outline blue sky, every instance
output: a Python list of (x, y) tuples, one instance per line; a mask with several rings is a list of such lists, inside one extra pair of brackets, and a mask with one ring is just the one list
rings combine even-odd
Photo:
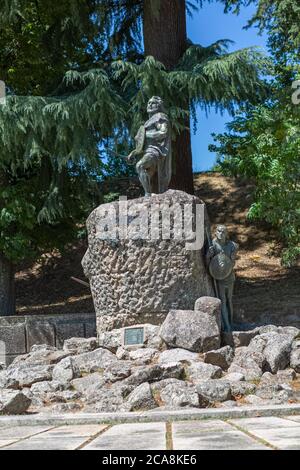
[[(224, 14), (224, 7), (218, 3), (206, 4), (201, 11), (194, 14), (192, 19), (188, 18), (188, 33), (189, 37), (193, 42), (206, 46), (220, 39), (230, 39), (236, 42), (229, 50), (235, 50), (252, 46), (261, 46), (266, 52), (266, 43), (267, 39), (266, 35), (259, 36), (257, 28), (244, 30), (243, 27), (254, 11), (253, 7), (243, 8), (239, 16), (230, 13)], [(194, 171), (205, 171), (210, 169), (216, 160), (216, 155), (208, 151), (208, 145), (213, 142), (211, 135), (213, 133), (222, 133), (225, 129), (226, 122), (230, 122), (231, 118), (226, 112), (223, 116), (211, 111), (207, 118), (206, 113), (199, 110), (198, 115), (198, 125), (196, 135), (192, 135), (193, 157), (193, 165)]]

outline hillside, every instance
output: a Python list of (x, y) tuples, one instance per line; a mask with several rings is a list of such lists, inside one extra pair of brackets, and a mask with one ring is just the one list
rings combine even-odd
[(225, 223), (228, 227), (233, 240), (239, 243), (240, 248), (236, 271), (237, 277), (234, 300), (236, 319), (240, 321), (257, 322), (287, 322), (291, 323), (300, 322), (300, 268), (289, 269), (283, 268), (280, 261), (278, 244), (271, 230), (263, 224), (254, 224), (247, 221), (246, 216), (251, 200), (252, 187), (243, 181), (225, 177), (217, 174), (202, 174), (195, 177), (197, 195), (206, 202), (213, 229), (217, 223)]
[[(195, 175), (196, 194), (206, 202), (213, 229), (219, 223), (225, 223), (229, 228), (232, 239), (239, 243), (240, 247), (239, 258), (237, 262), (237, 280), (234, 299), (236, 320), (251, 322), (285, 322), (294, 323), (300, 320), (300, 269), (296, 268), (288, 270), (281, 266), (275, 238), (271, 231), (261, 224), (254, 225), (246, 220), (247, 211), (251, 203), (251, 186), (247, 185), (242, 181), (227, 178), (215, 173)], [(71, 280), (71, 276), (84, 279), (80, 263), (86, 248), (85, 244), (81, 242), (68, 253), (63, 256), (57, 255), (47, 256), (43, 264), (37, 263), (17, 273), (17, 312), (21, 314), (30, 314), (88, 312), (93, 311), (93, 305), (89, 289)]]

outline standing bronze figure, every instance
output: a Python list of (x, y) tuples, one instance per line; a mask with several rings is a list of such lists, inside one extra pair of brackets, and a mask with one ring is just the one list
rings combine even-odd
[(171, 132), (170, 122), (164, 108), (163, 100), (159, 97), (154, 96), (148, 101), (147, 111), (149, 115), (149, 119), (145, 124), (141, 126), (135, 138), (136, 144), (136, 148), (127, 158), (128, 162), (132, 162), (133, 159), (141, 157), (136, 166), (140, 181), (145, 191), (145, 195), (149, 197), (152, 193), (161, 194), (168, 190), (172, 174)]
[(223, 225), (219, 225), (216, 230), (216, 236), (208, 250), (206, 257), (209, 270), (211, 275), (216, 281), (217, 291), (217, 295), (220, 299), (222, 303), (222, 328), (224, 332), (229, 332), (232, 330), (233, 320), (233, 307), (232, 300), (235, 281), (235, 277), (234, 268), (238, 249), (238, 245), (232, 241), (228, 239), (228, 233), (227, 228)]

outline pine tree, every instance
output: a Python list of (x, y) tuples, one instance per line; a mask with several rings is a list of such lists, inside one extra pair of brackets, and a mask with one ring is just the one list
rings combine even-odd
[[(6, 82), (8, 95), (6, 106), (0, 106), (0, 139), (1, 143), (0, 158), (0, 315), (15, 314), (15, 297), (14, 278), (15, 264), (25, 259), (34, 259), (46, 251), (56, 248), (61, 249), (77, 237), (79, 224), (98, 199), (97, 192), (89, 173), (89, 164), (81, 162), (81, 156), (72, 160), (67, 157), (68, 149), (61, 150), (64, 156), (56, 155), (55, 134), (55, 104), (65, 102), (64, 115), (61, 119), (61, 142), (67, 137), (67, 114), (72, 105), (66, 83), (60, 85), (66, 72), (71, 69), (78, 70), (87, 69), (93, 65), (95, 53), (86, 49), (87, 42), (91, 42), (96, 35), (94, 23), (90, 19), (92, 2), (62, 1), (58, 2), (46, 1), (5, 2), (1, 3), (0, 62), (0, 78)], [(92, 144), (88, 150), (95, 160), (99, 150)], [(95, 179), (100, 172), (99, 166), (92, 171)], [(51, 119), (45, 119), (49, 114), (52, 105)], [(85, 149), (89, 144), (81, 143)]]
[[(0, 74), (7, 81), (9, 95), (6, 106), (0, 108), (1, 214), (0, 218), (2, 266), (7, 262), (0, 289), (0, 312), (13, 313), (12, 289), (13, 280), (11, 263), (56, 247), (61, 248), (75, 235), (81, 221), (93, 202), (93, 182), (97, 182), (103, 173), (103, 155), (108, 144), (115, 152), (131, 150), (136, 130), (144, 119), (147, 100), (153, 95), (161, 95), (165, 99), (172, 123), (174, 144), (175, 168), (174, 187), (192, 192), (192, 175), (189, 121), (191, 115), (195, 118), (196, 105), (232, 111), (237, 104), (258, 100), (267, 88), (259, 76), (266, 71), (267, 61), (256, 50), (250, 49), (227, 53), (228, 41), (219, 41), (207, 48), (189, 43), (186, 38), (185, 11), (193, 6), (192, 2), (162, 0), (56, 0), (14, 0), (5, 2), (0, 7), (2, 26), (0, 41), (5, 58), (1, 63)], [(151, 42), (151, 31), (166, 47), (159, 48), (159, 42)], [(169, 4), (170, 24), (166, 15), (165, 2)], [(174, 32), (178, 26), (180, 33), (180, 42)], [(146, 52), (141, 46), (144, 37)]]
[[(107, 20), (110, 26), (108, 31), (115, 31), (111, 38), (107, 38), (113, 48), (116, 44), (119, 53), (126, 51), (135, 46), (139, 52), (144, 47), (144, 56), (151, 57), (164, 66), (164, 71), (171, 73), (182, 71), (182, 62), (186, 61), (184, 71), (192, 73), (185, 75), (186, 81), (181, 80), (182, 87), (177, 95), (173, 95), (173, 99), (169, 100), (171, 105), (181, 108), (181, 119), (176, 127), (177, 131), (174, 135), (173, 146), (173, 176), (170, 187), (193, 193), (192, 155), (191, 146), (190, 115), (195, 116), (195, 108), (197, 104), (205, 108), (214, 106), (221, 111), (225, 109), (232, 111), (234, 103), (238, 103), (245, 99), (253, 102), (258, 99), (262, 90), (262, 85), (258, 77), (262, 64), (261, 58), (251, 50), (241, 51), (241, 55), (231, 56), (226, 54), (226, 47), (230, 42), (221, 41), (205, 49), (191, 44), (187, 39), (186, 11), (190, 14), (205, 2), (198, 0), (189, 1), (181, 0), (139, 0), (115, 1), (105, 0), (100, 2), (104, 8), (109, 5)], [(195, 71), (195, 80), (200, 81), (201, 65), (203, 70), (202, 85), (193, 90), (192, 76)], [(148, 89), (150, 94), (153, 88), (165, 97), (164, 91), (156, 86)], [(247, 71), (251, 75), (248, 83), (247, 75), (241, 76)], [(236, 67), (235, 77), (231, 80), (230, 74), (234, 72)], [(245, 93), (245, 84), (249, 84), (249, 90)], [(188, 61), (183, 58), (186, 54), (190, 56)], [(228, 95), (223, 103), (222, 94)], [(231, 92), (231, 100), (227, 98)], [(216, 60), (214, 64), (208, 62)], [(208, 72), (209, 64), (212, 68)], [(136, 107), (133, 100), (133, 104), (136, 112)]]

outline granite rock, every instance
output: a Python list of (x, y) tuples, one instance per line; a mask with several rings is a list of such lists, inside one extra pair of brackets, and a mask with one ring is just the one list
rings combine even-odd
[(154, 382), (150, 384), (153, 395), (157, 395), (158, 394), (166, 387), (171, 384), (176, 385), (179, 387), (185, 382), (184, 380), (174, 379), (176, 378), (171, 378), (169, 379), (165, 379), (160, 381)]
[(267, 401), (255, 395), (250, 395), (252, 394), (245, 396), (244, 401), (245, 399), (246, 404), (248, 404), (256, 406), (262, 406), (267, 404)]
[(266, 333), (262, 333), (251, 341), (248, 350), (252, 356), (255, 354), (260, 354), (263, 356), (262, 367), (263, 371), (268, 371), (275, 373), (279, 370), (285, 369), (289, 364), (293, 340), (294, 339), (293, 335), (283, 333), (279, 333), (276, 331), (271, 331)]
[(189, 363), (196, 362), (200, 360), (200, 357), (198, 353), (194, 353), (190, 351), (185, 350), (185, 349), (176, 348), (174, 349), (169, 349), (164, 351), (159, 355), (158, 362), (160, 364), (174, 362), (185, 362)]
[(74, 379), (80, 377), (80, 372), (79, 368), (75, 365), (74, 358), (72, 357), (68, 357), (64, 359), (54, 367), (53, 372), (53, 380), (63, 384), (66, 384), (70, 382)]
[(160, 331), (160, 335), (168, 347), (186, 349), (193, 352), (204, 352), (220, 348), (220, 330), (219, 325), (214, 316), (206, 313), (182, 310), (171, 310), (163, 324)]
[(259, 336), (260, 335), (271, 333), (278, 333), (278, 327), (274, 325), (265, 325), (260, 327), (259, 327), (254, 330), (258, 332)]
[(58, 350), (54, 347), (49, 346), (45, 345), (41, 345), (37, 346), (34, 346), (31, 348), (31, 352), (25, 355), (18, 356), (9, 367), (10, 369), (27, 364), (28, 365), (51, 365), (59, 363), (63, 359), (69, 356), (69, 353), (62, 351)]
[(11, 390), (0, 390), (0, 415), (18, 415), (23, 414), (27, 411), (31, 404), (31, 400), (23, 393), (19, 391)]
[(300, 348), (298, 348), (292, 350), (290, 358), (290, 365), (293, 370), (297, 373), (300, 373)]
[(104, 371), (108, 367), (110, 367), (118, 362), (117, 358), (114, 354), (107, 350), (102, 348), (100, 348), (90, 352), (77, 355), (72, 358), (73, 360), (74, 367), (80, 371), (80, 374), (87, 374), (95, 372)]
[(135, 411), (150, 410), (158, 407), (152, 395), (151, 387), (150, 387), (149, 383), (143, 383), (134, 390), (128, 397), (127, 403), (128, 405), (129, 411)]
[(221, 378), (222, 374), (222, 370), (220, 367), (205, 363), (201, 362), (193, 363), (188, 367), (186, 369), (186, 374), (189, 380), (195, 384), (204, 381), (211, 379), (216, 379)]
[(66, 387), (62, 384), (53, 380), (54, 381), (49, 381), (39, 382), (32, 385), (30, 389), (31, 393), (35, 395), (44, 395), (48, 393), (60, 392), (64, 390), (65, 390)]
[(287, 384), (295, 380), (296, 376), (296, 372), (292, 369), (287, 369), (282, 371), (278, 371), (276, 375), (269, 372), (266, 372), (262, 375), (260, 383), (261, 385), (276, 384), (280, 385), (285, 384)]
[(8, 377), (6, 368), (5, 370), (0, 371), (0, 390), (3, 389), (7, 389), (18, 390), (20, 387), (18, 380), (10, 376), (11, 377)]
[(255, 384), (246, 382), (230, 382), (231, 386), (231, 390), (232, 396), (237, 397), (242, 397), (246, 395), (251, 395), (255, 394), (257, 388)]
[(96, 338), (71, 338), (64, 341), (63, 350), (70, 354), (80, 354), (89, 352), (94, 350), (98, 348), (98, 343)]
[(205, 296), (196, 300), (194, 308), (195, 312), (198, 312), (207, 314), (210, 316), (214, 317), (219, 327), (220, 330), (221, 328), (221, 302), (218, 298)]
[(245, 380), (259, 380), (263, 373), (262, 369), (264, 361), (264, 357), (262, 353), (250, 350), (249, 347), (240, 347), (235, 350), (235, 356), (233, 361), (231, 365), (228, 370), (229, 373), (240, 373), (245, 376)]
[(189, 408), (199, 408), (199, 398), (197, 392), (196, 387), (192, 385), (182, 381), (179, 383), (170, 383), (161, 389), (160, 394), (160, 401), (161, 405), (168, 409)]
[(282, 326), (278, 327), (278, 333), (290, 336), (294, 339), (299, 338), (300, 340), (300, 331), (298, 328), (291, 326)]
[(119, 361), (113, 363), (108, 367), (105, 370), (103, 374), (103, 379), (107, 382), (112, 383), (120, 381), (125, 379), (131, 375), (133, 367), (133, 365), (131, 361)]
[(227, 382), (240, 382), (245, 381), (245, 376), (243, 374), (239, 373), (229, 373), (225, 375), (224, 378)]
[(67, 390), (64, 391), (54, 392), (47, 393), (45, 397), (45, 402), (48, 403), (65, 403), (75, 401), (81, 398), (81, 393), (77, 391)]
[(285, 385), (273, 384), (266, 385), (262, 385), (258, 386), (255, 395), (265, 400), (271, 400), (275, 404), (280, 404), (285, 403), (293, 396), (293, 392), (292, 388)]
[(280, 334), (276, 336), (269, 339), (263, 353), (265, 358), (265, 369), (275, 373), (279, 370), (285, 369), (289, 364), (293, 338), (291, 336), (284, 334)]
[(252, 330), (248, 331), (236, 331), (232, 333), (233, 342), (233, 346), (236, 348), (241, 347), (246, 347), (250, 345), (251, 340), (259, 334), (258, 331)]
[(204, 362), (210, 364), (217, 366), (223, 369), (223, 370), (227, 370), (230, 366), (233, 361), (234, 357), (234, 350), (229, 346), (228, 346), (223, 347), (223, 348), (205, 353), (204, 356)]
[(46, 365), (32, 364), (22, 363), (16, 366), (10, 366), (6, 371), (6, 380), (9, 388), (12, 388), (10, 383), (18, 383), (20, 389), (21, 388), (27, 387), (29, 388), (35, 383), (47, 381), (52, 380), (52, 374), (54, 369), (54, 365)]
[(157, 356), (158, 356), (159, 352), (157, 349), (149, 348), (143, 348), (145, 349), (140, 349), (129, 352), (129, 359), (133, 361), (138, 364), (149, 364)]
[[(97, 319), (97, 326), (99, 338), (102, 332), (125, 326), (144, 323), (160, 324), (171, 309), (193, 308), (195, 299), (205, 295), (213, 296), (213, 285), (202, 255), (203, 239), (197, 249), (187, 249), (186, 243), (194, 242), (194, 235), (186, 240), (173, 237), (178, 225), (174, 223), (178, 218), (170, 217), (170, 236), (164, 238), (160, 232), (156, 239), (148, 237), (135, 239), (131, 237), (118, 237), (120, 201), (116, 201), (100, 206), (92, 212), (87, 221), (88, 243), (88, 250), (82, 262), (84, 271), (90, 282)], [(127, 220), (127, 233), (136, 232), (137, 226), (136, 216), (138, 213), (153, 218), (161, 214), (162, 207), (168, 207), (168, 212), (177, 211), (187, 206), (191, 209), (189, 219), (192, 223), (197, 206), (203, 210), (202, 227), (198, 227), (197, 234), (205, 234), (210, 228), (204, 205), (200, 199), (181, 191), (170, 190), (162, 194), (156, 194), (148, 198), (143, 197), (126, 201), (127, 210), (123, 219)], [(105, 233), (105, 239), (99, 234), (107, 223), (108, 217), (111, 231)]]
[(127, 360), (129, 359), (129, 355), (130, 351), (127, 350), (121, 346), (121, 347), (118, 348), (116, 352), (116, 356), (118, 360)]
[(134, 390), (127, 388), (116, 383), (111, 386), (106, 386), (102, 388), (87, 395), (84, 399), (85, 403), (85, 412), (108, 412), (127, 411), (128, 409), (125, 403), (125, 397), (126, 393), (130, 393)]
[(130, 377), (127, 378), (124, 382), (129, 385), (137, 386), (145, 382), (151, 383), (157, 381), (159, 381), (170, 378), (182, 379), (184, 372), (184, 368), (182, 364), (178, 363), (170, 363), (168, 364), (159, 364), (147, 367), (140, 367), (135, 370)]
[(200, 406), (207, 406), (218, 402), (222, 402), (227, 401), (231, 399), (231, 384), (223, 380), (208, 380), (197, 385), (197, 392), (199, 396), (200, 402)]
[(238, 405), (236, 401), (232, 400), (230, 400), (220, 403), (220, 407), (225, 408), (236, 408)]
[(56, 414), (54, 415), (61, 414), (65, 414), (78, 412), (82, 411), (82, 406), (80, 403), (74, 402), (70, 402), (66, 403), (55, 403), (55, 404), (51, 406), (47, 406), (46, 410), (40, 410), (38, 411), (42, 414), (43, 412), (49, 414)]
[(84, 395), (91, 394), (95, 392), (103, 387), (105, 383), (105, 380), (103, 379), (103, 375), (97, 372), (91, 374), (81, 378), (75, 379), (71, 381), (71, 386), (77, 391)]

